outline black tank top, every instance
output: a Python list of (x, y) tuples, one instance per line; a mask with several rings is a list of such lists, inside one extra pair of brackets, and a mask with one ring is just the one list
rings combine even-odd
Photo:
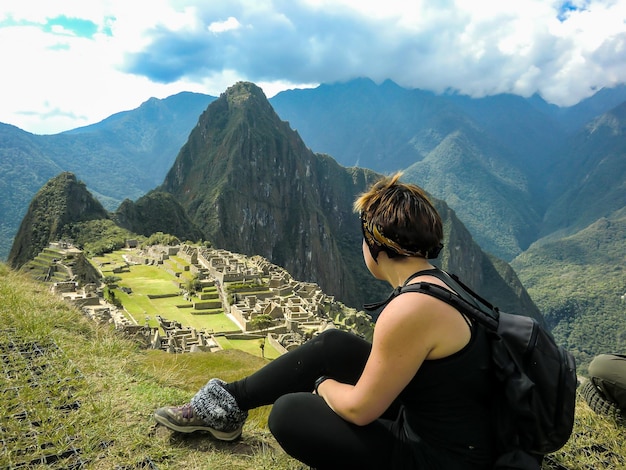
[(403, 425), (405, 434), (410, 441), (416, 439), (426, 441), (433, 449), (446, 453), (455, 460), (467, 463), (469, 467), (488, 467), (493, 460), (494, 442), (490, 409), (492, 401), (492, 386), (491, 355), (487, 335), (482, 326), (474, 324), (471, 327), (471, 339), (463, 349), (450, 356), (435, 360), (426, 360), (399, 397), (400, 401), (404, 406), (403, 417)]

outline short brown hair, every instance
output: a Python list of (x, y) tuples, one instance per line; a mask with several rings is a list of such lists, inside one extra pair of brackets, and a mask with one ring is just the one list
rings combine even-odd
[(354, 211), (360, 214), (364, 237), (375, 260), (379, 251), (384, 250), (389, 257), (406, 256), (418, 256), (431, 259), (436, 258), (442, 248), (443, 230), (441, 218), (423, 189), (413, 184), (403, 183), (399, 181), (403, 173), (399, 172), (392, 176), (383, 178), (377, 182), (366, 192), (360, 195), (354, 202)]

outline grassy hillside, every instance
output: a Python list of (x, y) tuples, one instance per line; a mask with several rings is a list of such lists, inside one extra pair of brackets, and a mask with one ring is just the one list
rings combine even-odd
[[(212, 375), (232, 380), (250, 373), (265, 364), (263, 359), (236, 350), (178, 355), (142, 350), (132, 341), (105, 327), (98, 327), (77, 311), (50, 294), (45, 286), (0, 264), (0, 352), (2, 359), (0, 414), (0, 468), (31, 468), (40, 463), (42, 468), (145, 469), (255, 469), (290, 470), (301, 469), (302, 465), (286, 456), (280, 449), (265, 426), (269, 407), (252, 411), (241, 440), (230, 444), (216, 442), (204, 435), (178, 436), (154, 424), (151, 413), (160, 406), (185, 402)], [(626, 459), (621, 455), (626, 447), (626, 438), (621, 427), (595, 414), (581, 401), (578, 406), (576, 427), (572, 439), (563, 450), (551, 456), (547, 469), (607, 469), (626, 468)]]

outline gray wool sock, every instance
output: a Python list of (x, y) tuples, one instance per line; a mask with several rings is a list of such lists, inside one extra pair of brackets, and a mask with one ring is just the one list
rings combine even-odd
[(196, 415), (211, 427), (217, 430), (227, 432), (233, 431), (241, 427), (248, 416), (248, 412), (240, 409), (234, 397), (224, 388), (225, 382), (216, 378), (212, 378), (191, 400), (191, 405)]

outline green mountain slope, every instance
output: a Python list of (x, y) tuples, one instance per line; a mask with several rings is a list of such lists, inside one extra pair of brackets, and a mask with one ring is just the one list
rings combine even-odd
[(16, 232), (32, 198), (47, 180), (64, 171), (72, 172), (89, 187), (91, 191), (108, 210), (113, 210), (125, 199), (136, 199), (160, 184), (201, 113), (215, 97), (193, 93), (182, 93), (162, 100), (150, 99), (135, 110), (118, 113), (97, 124), (56, 135), (32, 135), (13, 126), (0, 124), (0, 259), (6, 258)]
[(519, 275), (522, 282), (543, 313), (556, 338), (574, 352), (580, 365), (586, 365), (595, 354), (610, 352), (623, 353), (626, 349), (626, 303), (623, 298), (626, 291), (626, 271), (623, 264), (626, 259), (626, 211), (622, 210), (609, 218), (602, 218), (574, 235), (554, 240), (548, 240), (535, 244), (511, 263)]
[(112, 216), (119, 226), (137, 234), (148, 237), (153, 234), (159, 232), (170, 234), (176, 236), (182, 241), (198, 241), (204, 238), (202, 230), (193, 223), (181, 205), (174, 198), (171, 194), (157, 191), (152, 191), (134, 202), (126, 199), (118, 208)]
[(109, 215), (100, 203), (88, 192), (84, 183), (78, 181), (74, 175), (68, 172), (64, 172), (48, 181), (38, 192), (31, 202), (27, 212), (23, 219), (10, 251), (8, 261), (12, 267), (18, 268), (28, 261), (32, 259), (52, 241), (58, 241), (68, 235), (67, 229), (71, 224), (100, 219), (108, 219)]
[(421, 185), (436, 197), (444, 200), (452, 207), (467, 226), (481, 247), (499, 257), (509, 260), (524, 250), (535, 240), (541, 218), (533, 206), (527, 178), (521, 170), (510, 164), (503, 157), (507, 152), (470, 125), (453, 126), (454, 130), (440, 139), (437, 145), (428, 152), (423, 160), (415, 163), (405, 170), (407, 179)]
[(626, 102), (596, 119), (586, 126), (584, 130), (576, 134), (563, 152), (567, 157), (558, 163), (552, 171), (561, 178), (554, 178), (549, 186), (555, 198), (545, 215), (542, 230), (544, 236), (560, 231), (572, 233), (585, 227), (599, 218), (609, 216), (614, 212), (626, 207)]
[(6, 259), (18, 228), (31, 200), (35, 194), (49, 179), (63, 171), (61, 167), (46, 155), (45, 151), (37, 144), (36, 137), (15, 127), (0, 123), (0, 259)]

